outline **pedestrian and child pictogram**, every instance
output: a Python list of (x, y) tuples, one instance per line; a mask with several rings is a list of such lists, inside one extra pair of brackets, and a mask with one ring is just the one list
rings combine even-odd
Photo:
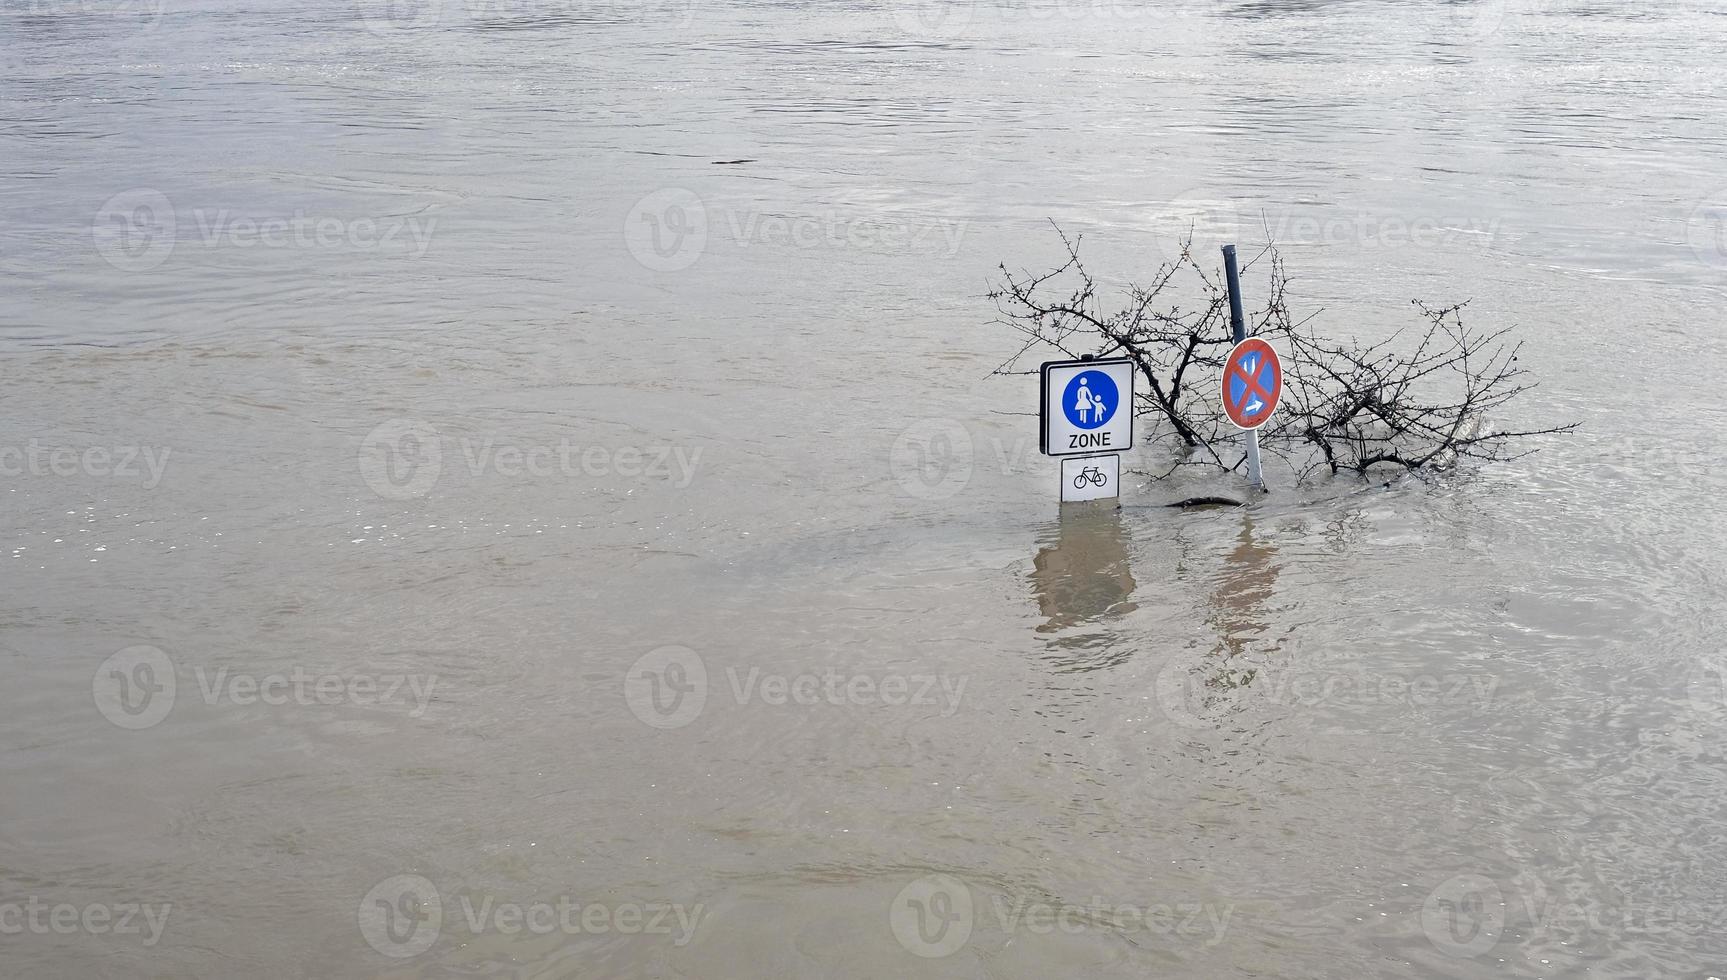
[(1273, 415), (1280, 399), (1283, 377), (1281, 363), (1274, 349), (1261, 338), (1248, 338), (1235, 346), (1225, 363), (1222, 386), (1223, 402), (1226, 414), (1232, 423), (1241, 429), (1254, 430), (1264, 425)]
[(1119, 406), (1119, 395), (1116, 387), (1109, 375), (1100, 371), (1090, 371), (1076, 375), (1068, 384), (1063, 394), (1064, 411), (1070, 423), (1081, 429), (1092, 430), (1104, 425)]

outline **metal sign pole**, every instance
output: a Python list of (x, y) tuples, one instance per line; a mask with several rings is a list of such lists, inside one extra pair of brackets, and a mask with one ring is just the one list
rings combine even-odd
[[(1222, 246), (1230, 308), (1233, 343), (1240, 345), (1246, 338), (1245, 325), (1235, 244)], [(1249, 483), (1254, 487), (1263, 489), (1263, 483), (1257, 429), (1247, 431), (1246, 450)]]

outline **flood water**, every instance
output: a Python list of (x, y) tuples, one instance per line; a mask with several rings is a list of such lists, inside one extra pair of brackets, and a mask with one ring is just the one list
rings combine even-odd
[[(0, 975), (32, 978), (717, 977), (1711, 977), (1727, 966), (1727, 706), (1720, 312), (1727, 289), (1727, 10), (1708, 0), (863, 1), (859, 0), (0, 0), (0, 536)], [(1162, 484), (1130, 476), (1119, 511), (1057, 507), (1054, 462), (1037, 454), (1034, 379), (988, 377), (1017, 347), (985, 296), (1000, 263), (1035, 270), (1059, 254), (1056, 221), (1110, 283), (1148, 275), (1190, 230), (1197, 250), (1280, 240), (1296, 309), (1335, 335), (1380, 336), (1417, 321), (1410, 300), (1467, 301), (1470, 324), (1515, 327), (1537, 387), (1504, 423), (1583, 423), (1530, 458), (1419, 481), (1287, 484), (1246, 510), (1169, 511), (1162, 503), (1240, 486), (1188, 469)], [(1249, 305), (1264, 300), (1262, 264), (1246, 274)]]

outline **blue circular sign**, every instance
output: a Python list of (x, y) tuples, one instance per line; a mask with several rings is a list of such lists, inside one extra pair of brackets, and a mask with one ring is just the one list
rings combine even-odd
[(1105, 425), (1119, 408), (1118, 388), (1108, 374), (1101, 371), (1089, 370), (1076, 375), (1066, 386), (1061, 401), (1063, 411), (1070, 424), (1084, 430), (1093, 430)]

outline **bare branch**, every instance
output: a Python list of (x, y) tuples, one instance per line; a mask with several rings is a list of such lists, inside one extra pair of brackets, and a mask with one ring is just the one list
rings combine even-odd
[[(1573, 431), (1575, 423), (1536, 429), (1496, 429), (1490, 419), (1533, 386), (1518, 363), (1521, 345), (1509, 339), (1510, 330), (1473, 331), (1462, 321), (1463, 303), (1437, 307), (1414, 301), (1422, 322), (1419, 333), (1403, 330), (1375, 343), (1321, 338), (1313, 328), (1318, 311), (1296, 320), (1285, 302), (1290, 281), (1278, 250), (1269, 245), (1243, 266), (1268, 265), (1266, 300), (1249, 315), (1249, 334), (1271, 340), (1284, 349), (1285, 393), (1279, 415), (1261, 433), (1262, 450), (1293, 462), (1303, 479), (1316, 472), (1366, 471), (1383, 463), (1414, 471), (1451, 465), (1463, 458), (1490, 461), (1515, 459), (1529, 451), (1512, 449), (1518, 441)], [(1221, 272), (1198, 263), (1186, 241), (1178, 258), (1160, 265), (1145, 286), (1127, 285), (1125, 301), (1115, 309), (1099, 300), (1099, 286), (1080, 260), (1080, 240), (1057, 229), (1067, 258), (1045, 274), (1012, 273), (1002, 264), (1000, 281), (989, 293), (1003, 324), (1021, 336), (1019, 349), (991, 373), (1011, 375), (1035, 373), (1017, 366), (1026, 355), (1075, 359), (1084, 354), (1127, 356), (1144, 380), (1135, 410), (1151, 419), (1148, 442), (1169, 442), (1179, 454), (1169, 470), (1149, 477), (1162, 480), (1188, 464), (1231, 470), (1222, 450), (1240, 436), (1227, 422), (1214, 379), (1233, 345)]]

